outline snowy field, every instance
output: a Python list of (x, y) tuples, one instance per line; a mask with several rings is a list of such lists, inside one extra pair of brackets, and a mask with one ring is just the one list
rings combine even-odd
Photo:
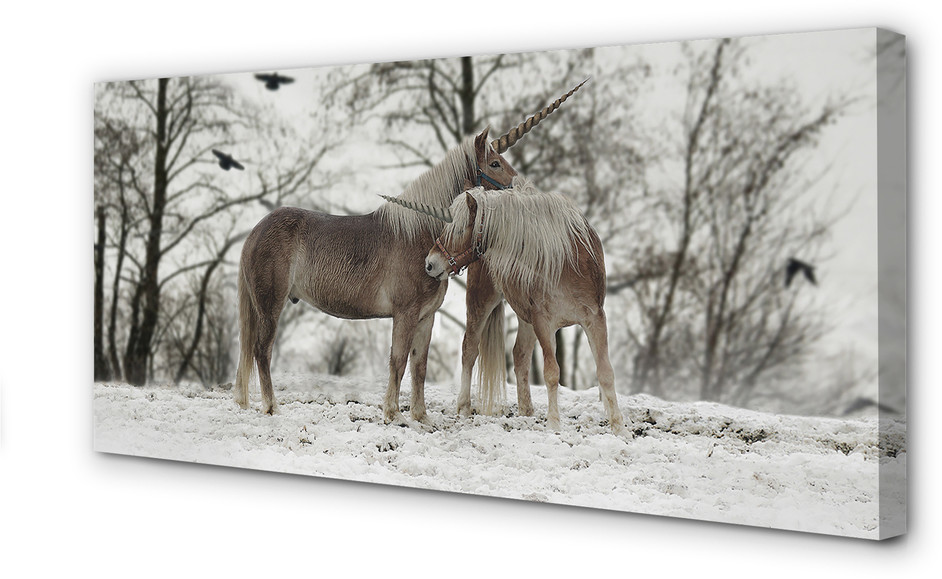
[[(410, 421), (403, 425), (384, 425), (380, 405), (386, 381), (286, 374), (274, 376), (279, 409), (275, 416), (260, 415), (258, 394), (254, 391), (250, 410), (239, 410), (228, 390), (209, 391), (197, 385), (137, 388), (122, 384), (95, 384), (95, 448), (99, 451), (396, 485), (874, 539), (879, 537), (879, 465), (902, 479), (906, 464), (904, 425), (892, 423), (885, 433), (883, 457), (877, 446), (877, 418), (846, 420), (766, 414), (709, 403), (670, 403), (645, 395), (618, 397), (631, 436), (615, 437), (607, 426), (597, 389), (574, 392), (560, 387), (561, 432), (547, 431), (545, 389), (532, 386), (536, 417), (518, 417), (511, 406), (505, 416), (457, 419), (454, 412), (457, 391), (450, 386), (427, 384), (427, 402), (431, 428)], [(903, 512), (904, 497), (883, 493), (893, 504), (888, 512)], [(403, 405), (408, 401), (408, 380), (404, 380)], [(508, 386), (508, 400), (516, 400), (512, 385)]]

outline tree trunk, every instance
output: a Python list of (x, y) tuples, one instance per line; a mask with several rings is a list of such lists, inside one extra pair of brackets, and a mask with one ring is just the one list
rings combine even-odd
[(122, 192), (121, 202), (122, 204), (121, 227), (117, 250), (118, 252), (112, 286), (111, 310), (109, 317), (108, 335), (109, 355), (111, 361), (112, 379), (117, 380), (123, 379), (122, 367), (119, 361), (116, 337), (117, 314), (118, 310), (120, 282), (125, 254), (128, 231), (128, 209)]
[(164, 78), (158, 80), (158, 89), (156, 107), (156, 150), (154, 172), (154, 190), (153, 203), (149, 217), (149, 228), (145, 259), (140, 286), (141, 321), (136, 333), (135, 340), (129, 346), (125, 367), (126, 380), (133, 385), (144, 385), (147, 380), (151, 344), (157, 325), (159, 314), (159, 296), (158, 269), (161, 256), (160, 242), (164, 210), (166, 205), (168, 180), (167, 155), (169, 147), (167, 132), (168, 111), (166, 99), (168, 79)]
[(583, 331), (581, 326), (577, 326), (573, 342), (572, 353), (572, 360), (569, 385), (573, 390), (578, 390), (579, 386), (577, 377), (579, 364), (579, 351), (582, 340)]
[(474, 121), (475, 117), (474, 112), (474, 102), (475, 98), (473, 69), (472, 62), (472, 57), (462, 57), (461, 61), (462, 71), (462, 86), (459, 94), (462, 107), (462, 131), (463, 135), (471, 135), (475, 130)]
[(104, 351), (103, 329), (104, 287), (104, 251), (106, 238), (105, 233), (106, 214), (104, 206), (100, 206), (97, 210), (97, 238), (94, 249), (94, 267), (95, 271), (94, 286), (94, 337), (93, 341), (94, 353), (94, 381), (107, 381), (112, 379), (112, 373)]

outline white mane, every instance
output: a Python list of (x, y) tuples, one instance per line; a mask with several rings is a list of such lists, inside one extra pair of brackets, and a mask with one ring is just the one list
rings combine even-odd
[[(477, 164), (473, 135), (455, 147), (448, 151), (444, 160), (414, 180), (397, 198), (407, 201), (422, 203), (435, 207), (449, 207), (456, 196), (463, 189), (464, 181), (468, 174), (468, 168)], [(397, 236), (414, 241), (416, 234), (425, 231), (436, 237), (441, 231), (444, 224), (435, 218), (412, 210), (387, 201), (377, 211), (378, 216), (389, 225)]]
[[(478, 204), (473, 236), (483, 226), (484, 259), (495, 282), (500, 286), (510, 282), (528, 291), (558, 284), (564, 264), (576, 265), (576, 242), (581, 242), (593, 259), (597, 259), (591, 243), (591, 228), (571, 199), (561, 194), (540, 191), (524, 178), (515, 176), (512, 189), (499, 191), (485, 191), (481, 186), (469, 191)], [(453, 222), (441, 233), (446, 245), (452, 246), (467, 229), (470, 213), (465, 197), (460, 195), (451, 206)]]

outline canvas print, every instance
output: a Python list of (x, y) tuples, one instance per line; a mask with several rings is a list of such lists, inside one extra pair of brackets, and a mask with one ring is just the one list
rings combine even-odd
[(872, 539), (901, 535), (906, 525), (905, 224), (906, 202), (905, 39), (897, 33), (872, 28), (819, 32), (192, 76), (98, 82), (94, 88), (94, 442), (97, 451), (445, 491)]

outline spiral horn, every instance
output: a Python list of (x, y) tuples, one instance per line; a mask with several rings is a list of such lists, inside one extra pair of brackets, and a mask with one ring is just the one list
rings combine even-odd
[(516, 143), (517, 141), (534, 127), (558, 108), (565, 101), (590, 79), (587, 78), (567, 93), (559, 98), (541, 111), (535, 114), (519, 125), (497, 139), (491, 142), (492, 147), (496, 149), (499, 154), (503, 153)]
[(430, 206), (423, 203), (414, 202), (402, 200), (398, 198), (386, 196), (380, 194), (379, 196), (388, 201), (407, 208), (414, 211), (428, 215), (447, 223), (451, 223), (453, 219), (449, 208), (437, 207)]

